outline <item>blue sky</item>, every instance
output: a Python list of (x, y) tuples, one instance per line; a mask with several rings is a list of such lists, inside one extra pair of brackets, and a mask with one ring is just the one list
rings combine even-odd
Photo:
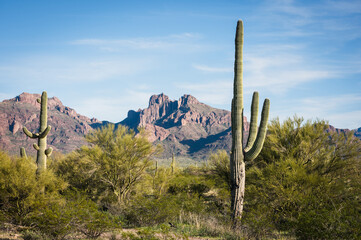
[(232, 96), (235, 26), (238, 19), (243, 19), (245, 28), (244, 65), (245, 114), (249, 116), (250, 102), (253, 91), (259, 91), (261, 99), (266, 97), (271, 100), (271, 118), (278, 117), (282, 120), (296, 114), (307, 119), (326, 119), (335, 127), (353, 129), (361, 126), (361, 1), (229, 1), (169, 1), (101, 1), (83, 0), (41, 1), (0, 0), (0, 100), (14, 97), (23, 92), (40, 93), (45, 89), (50, 97), (56, 96), (67, 106), (86, 116), (114, 122), (119, 122), (125, 118), (128, 110), (147, 107), (149, 98), (153, 94), (164, 93), (172, 99), (178, 99), (184, 94), (192, 94), (202, 102), (218, 108), (229, 109)]

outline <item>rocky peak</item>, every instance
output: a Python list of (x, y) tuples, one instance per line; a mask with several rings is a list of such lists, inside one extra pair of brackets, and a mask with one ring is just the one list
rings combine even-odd
[(37, 100), (37, 99), (41, 97), (41, 95), (39, 94), (32, 94), (24, 92), (14, 98), (7, 100), (2, 101), (5, 102), (12, 102), (27, 103), (36, 106), (38, 105)]
[(200, 104), (200, 103), (194, 96), (187, 94), (186, 94), (182, 96), (179, 101), (181, 103), (178, 105), (184, 106), (192, 104)]
[(169, 97), (166, 95), (162, 93), (158, 95), (153, 95), (151, 96), (149, 102), (149, 106), (147, 107), (150, 107), (156, 105), (162, 105), (166, 103), (170, 102)]
[[(69, 116), (74, 119), (84, 122), (88, 124), (100, 123), (100, 121), (94, 118), (90, 119), (77, 113), (75, 110), (69, 107), (63, 105), (59, 98), (55, 97), (48, 98), (48, 108), (50, 111), (54, 110), (65, 114)], [(2, 101), (5, 103), (24, 104), (30, 104), (36, 107), (36, 108), (40, 108), (40, 104), (37, 101), (38, 98), (42, 98), (40, 94), (33, 94), (24, 92), (14, 98), (7, 100)], [(89, 128), (89, 125), (85, 127)]]
[[(27, 103), (37, 107), (40, 106), (38, 102), (37, 101), (38, 98), (42, 98), (40, 94), (33, 94), (24, 92), (14, 98), (8, 100), (4, 100), (4, 102), (8, 102)], [(64, 107), (61, 101), (56, 97), (51, 97), (53, 98), (48, 98), (48, 108), (50, 109), (54, 109), (58, 107)]]

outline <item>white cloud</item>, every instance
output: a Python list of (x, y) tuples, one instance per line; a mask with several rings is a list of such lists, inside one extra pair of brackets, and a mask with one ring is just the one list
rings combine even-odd
[(211, 81), (207, 83), (185, 83), (179, 84), (175, 87), (182, 89), (185, 92), (190, 94), (196, 97), (200, 101), (209, 104), (213, 106), (218, 106), (230, 103), (232, 97), (233, 79), (227, 80)]
[(351, 105), (357, 106), (361, 106), (361, 95), (351, 94), (343, 94), (345, 95), (331, 96), (315, 97), (305, 98), (297, 100), (292, 100), (287, 104), (285, 103), (281, 109), (275, 109), (273, 112), (274, 115), (279, 116), (283, 120), (295, 114), (303, 117), (306, 119), (323, 119), (329, 121), (330, 124), (338, 128), (344, 128), (355, 129), (361, 127), (361, 111)]
[(23, 82), (28, 81), (32, 81), (45, 82), (49, 81), (56, 82), (90, 82), (103, 81), (107, 79), (119, 76), (130, 75), (149, 69), (153, 66), (152, 61), (145, 59), (118, 59), (106, 58), (107, 59), (92, 58), (74, 59), (69, 56), (65, 58), (61, 57), (36, 57), (29, 59), (24, 59), (10, 65), (0, 65), (0, 79), (8, 81), (10, 80)]
[(195, 43), (195, 41), (201, 38), (201, 34), (191, 33), (184, 33), (180, 34), (175, 34), (167, 36), (161, 37), (143, 37), (124, 39), (95, 39), (91, 38), (87, 39), (80, 39), (69, 42), (72, 45), (76, 45), (95, 46), (102, 50), (112, 52), (116, 52), (125, 49), (151, 50), (163, 50), (176, 49), (179, 47), (189, 47), (193, 49), (197, 48), (201, 48), (202, 46)]
[(233, 68), (223, 67), (225, 68), (216, 67), (212, 67), (204, 65), (200, 65), (194, 64), (193, 66), (194, 68), (203, 72), (218, 73), (224, 73), (233, 72)]
[(253, 88), (258, 87), (265, 88), (274, 93), (283, 93), (303, 83), (314, 81), (317, 81), (329, 78), (333, 78), (338, 75), (334, 72), (328, 71), (316, 66), (311, 67), (300, 55), (294, 54), (277, 54), (273, 53), (268, 55), (254, 54), (250, 54), (245, 57), (245, 62), (244, 67), (245, 75), (244, 82), (246, 82), (247, 86)]

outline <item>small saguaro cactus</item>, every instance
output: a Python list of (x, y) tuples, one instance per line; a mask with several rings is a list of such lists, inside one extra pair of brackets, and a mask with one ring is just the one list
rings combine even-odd
[(243, 205), (245, 188), (245, 163), (253, 160), (257, 157), (261, 150), (265, 139), (270, 105), (269, 99), (265, 99), (262, 110), (260, 126), (258, 129), (257, 125), (258, 105), (259, 99), (258, 92), (254, 92), (252, 100), (250, 129), (247, 143), (245, 147), (243, 147), (243, 138), (244, 134), (243, 117), (244, 112), (243, 101), (243, 42), (243, 23), (240, 19), (237, 24), (235, 43), (234, 88), (234, 95), (232, 101), (231, 120), (232, 118), (232, 147), (230, 160), (231, 198), (231, 207), (232, 217), (236, 226), (241, 218), (243, 209)]
[(155, 166), (153, 180), (153, 189), (155, 189), (155, 180), (157, 176), (158, 172), (158, 160), (155, 161)]
[(175, 153), (172, 153), (172, 157), (171, 168), (171, 173), (174, 174), (176, 165), (174, 154)]
[(33, 146), (37, 151), (37, 161), (36, 159), (37, 167), (37, 174), (41, 171), (46, 169), (46, 165), (47, 159), (51, 154), (53, 150), (51, 147), (47, 149), (47, 135), (51, 129), (51, 128), (52, 127), (47, 125), (47, 93), (44, 91), (42, 94), (41, 98), (37, 99), (37, 102), (41, 104), (40, 113), (40, 123), (39, 132), (37, 133), (31, 133), (25, 126), (23, 129), (24, 133), (29, 137), (34, 139), (38, 139), (38, 144), (34, 143)]
[(20, 154), (21, 158), (27, 158), (27, 156), (26, 151), (24, 147), (21, 147), (20, 150)]

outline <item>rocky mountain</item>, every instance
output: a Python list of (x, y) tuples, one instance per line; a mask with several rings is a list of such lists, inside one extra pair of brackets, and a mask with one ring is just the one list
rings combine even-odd
[[(229, 151), (231, 147), (231, 115), (230, 111), (214, 108), (198, 101), (194, 96), (184, 95), (178, 100), (172, 100), (164, 94), (150, 96), (148, 108), (136, 110), (129, 110), (127, 118), (115, 125), (121, 124), (133, 129), (143, 127), (148, 132), (149, 140), (156, 144), (160, 144), (164, 147), (163, 158), (169, 158), (173, 153), (180, 157), (190, 158), (198, 160), (206, 158), (212, 152), (222, 149)], [(40, 94), (23, 93), (14, 98), (0, 102), (0, 149), (5, 150), (13, 154), (19, 154), (19, 147), (25, 147), (29, 156), (37, 154), (31, 146), (36, 140), (26, 137), (22, 130), (25, 125), (31, 132), (37, 132), (39, 127), (39, 121), (40, 105), (36, 101)], [(77, 113), (74, 109), (64, 106), (57, 97), (48, 98), (48, 124), (53, 127), (48, 136), (48, 143), (55, 151), (67, 153), (85, 144), (84, 135), (93, 129), (108, 123), (88, 118)], [(344, 132), (351, 131), (346, 129), (337, 129), (331, 126), (330, 131)], [(361, 139), (361, 128), (355, 130), (355, 136)], [(247, 133), (250, 125), (244, 117), (244, 125)]]
[[(163, 157), (170, 157), (172, 153), (182, 156), (189, 156), (193, 158), (200, 159), (204, 158), (208, 155), (210, 151), (215, 151), (218, 149), (223, 149), (230, 150), (231, 138), (231, 115), (230, 111), (217, 109), (200, 102), (194, 97), (190, 95), (184, 95), (178, 100), (170, 100), (169, 97), (163, 94), (151, 96), (148, 108), (136, 111), (130, 110), (126, 119), (118, 123), (134, 129), (141, 127), (145, 128), (149, 134), (149, 139), (153, 142), (162, 144), (164, 149)], [(248, 132), (249, 125), (245, 117), (244, 120), (245, 128)]]
[[(18, 96), (9, 100), (5, 100), (0, 103), (0, 148), (14, 154), (18, 154), (21, 146), (25, 147), (29, 155), (35, 155), (36, 151), (31, 146), (36, 140), (28, 138), (21, 129), (25, 126), (32, 132), (38, 132), (39, 124), (40, 105), (35, 99), (40, 98), (40, 94), (35, 94), (23, 93)], [(48, 125), (52, 125), (52, 129), (48, 135), (48, 144), (56, 151), (67, 153), (85, 144), (84, 135), (88, 133), (93, 128), (103, 123), (94, 118), (90, 119), (84, 116), (77, 114), (75, 110), (65, 106), (62, 103), (57, 97), (48, 98)]]

